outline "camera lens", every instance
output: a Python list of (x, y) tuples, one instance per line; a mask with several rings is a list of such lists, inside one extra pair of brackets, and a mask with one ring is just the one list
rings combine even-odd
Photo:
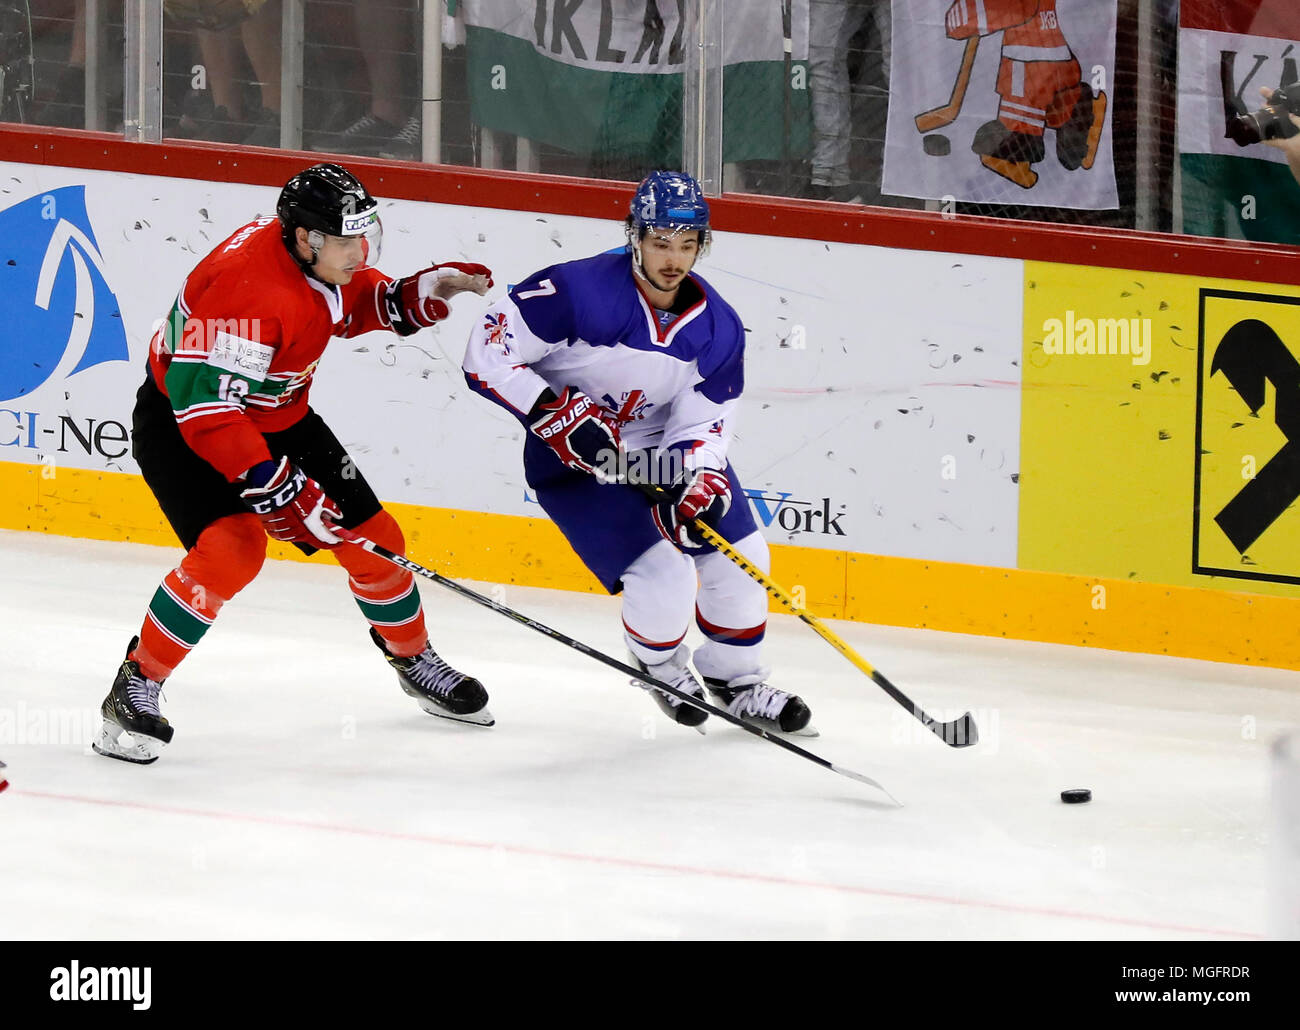
[(1256, 113), (1239, 115), (1229, 119), (1226, 128), (1226, 135), (1234, 141), (1239, 146), (1244, 147), (1261, 142), (1264, 138)]

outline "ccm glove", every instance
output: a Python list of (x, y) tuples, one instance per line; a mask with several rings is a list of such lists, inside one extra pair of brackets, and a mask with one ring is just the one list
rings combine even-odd
[(590, 397), (568, 386), (558, 399), (550, 389), (545, 390), (528, 415), (530, 429), (552, 449), (567, 467), (594, 475), (604, 483), (617, 471), (609, 468), (611, 457), (617, 455), (621, 448), (617, 427), (601, 417), (601, 409)]
[(248, 471), (245, 480), (254, 484), (240, 492), (242, 500), (261, 520), (268, 535), (279, 540), (321, 548), (331, 548), (343, 541), (329, 530), (329, 520), (341, 518), (341, 512), (316, 481), (306, 476), (302, 470), (290, 464), (287, 458), (281, 458), (278, 464), (271, 461), (262, 462)]
[(714, 529), (731, 506), (731, 489), (726, 473), (722, 470), (702, 468), (691, 472), (667, 491), (665, 498), (656, 503), (653, 519), (663, 536), (680, 549), (686, 551), (697, 551), (709, 545), (693, 525), (697, 518)]
[(392, 328), (400, 335), (407, 336), (444, 319), (450, 314), (449, 300), (460, 292), (471, 291), (483, 295), (493, 284), (491, 270), (482, 264), (453, 262), (436, 265), (392, 282), (386, 287), (385, 304)]

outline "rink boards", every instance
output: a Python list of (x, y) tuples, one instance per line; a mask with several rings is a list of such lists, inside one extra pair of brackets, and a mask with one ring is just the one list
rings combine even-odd
[[(817, 615), (1300, 668), (1300, 646), (1290, 632), (1300, 575), (1287, 437), (1276, 421), (1276, 399), (1295, 387), (1282, 376), (1300, 331), (1296, 288), (1162, 272), (1090, 267), (984, 254), (793, 238), (731, 229), (719, 214), (713, 248), (699, 271), (736, 307), (747, 327), (746, 404), (732, 454), (754, 515), (774, 551), (774, 577)], [(247, 220), (274, 211), (275, 187), (9, 162), (0, 199), (0, 527), (163, 544), (174, 543), (129, 454), (130, 413), (151, 331), (196, 260)], [(469, 391), (458, 369), (466, 338), (485, 302), (465, 297), (439, 327), (406, 340), (379, 333), (330, 345), (311, 397), (406, 529), (411, 556), (449, 575), (567, 589), (598, 590), (522, 483), (520, 424)], [(386, 235), (380, 266), (397, 275), (438, 260), (481, 260), (495, 269), (498, 291), (539, 268), (619, 246), (617, 211), (603, 217), (391, 198), (374, 174), (362, 173), (381, 200)]]

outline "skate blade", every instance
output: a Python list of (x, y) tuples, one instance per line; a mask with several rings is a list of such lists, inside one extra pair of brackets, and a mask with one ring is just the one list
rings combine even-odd
[(474, 713), (460, 714), (453, 713), (424, 698), (419, 698), (417, 701), (421, 709), (428, 714), (451, 721), (455, 722), (488, 727), (495, 725), (495, 719), (486, 707)]
[(1027, 162), (1012, 162), (982, 154), (980, 158), (982, 164), (997, 174), (1026, 189), (1032, 188), (1038, 180), (1038, 175)]
[(1091, 169), (1094, 163), (1100, 141), (1107, 105), (1106, 93), (1101, 92), (1094, 99), (1093, 121), (1088, 134), (1086, 155), (1081, 163), (1081, 167), (1086, 170)]
[(757, 719), (742, 717), (743, 721), (772, 735), (786, 738), (803, 737), (815, 738), (820, 736), (819, 731), (810, 723), (801, 730), (790, 732), (782, 730), (771, 722)]
[(135, 764), (151, 764), (159, 758), (165, 743), (159, 739), (142, 734), (134, 734), (106, 721), (103, 725), (98, 736), (91, 746), (93, 751), (103, 756), (129, 762)]

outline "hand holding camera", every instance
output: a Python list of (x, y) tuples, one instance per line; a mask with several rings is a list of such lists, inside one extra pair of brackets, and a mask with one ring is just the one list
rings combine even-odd
[[(1267, 87), (1260, 87), (1260, 93), (1269, 106), (1260, 111), (1279, 109), (1276, 119), (1278, 125), (1276, 134), (1263, 136), (1263, 142), (1285, 151), (1292, 149), (1284, 142), (1300, 134), (1300, 84), (1293, 84), (1285, 89), (1271, 90)], [(1271, 119), (1268, 128), (1272, 126)]]
[(1263, 142), (1286, 149), (1282, 142), (1300, 134), (1300, 120), (1296, 116), (1300, 111), (1300, 84), (1292, 84), (1287, 87), (1274, 90), (1260, 86), (1260, 93), (1267, 105), (1254, 112), (1236, 114), (1228, 119), (1226, 134), (1241, 147)]
[[(1300, 83), (1290, 83), (1275, 90), (1260, 86), (1259, 92), (1267, 105), (1254, 112), (1245, 113), (1239, 100), (1233, 100), (1227, 111), (1226, 136), (1242, 147), (1262, 142), (1283, 152), (1294, 178), (1300, 183), (1300, 116)], [(1224, 69), (1225, 99), (1230, 96), (1231, 75)]]

